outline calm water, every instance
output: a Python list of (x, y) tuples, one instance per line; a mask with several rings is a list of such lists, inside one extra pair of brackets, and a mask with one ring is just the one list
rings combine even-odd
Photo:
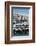
[(13, 34), (13, 36), (28, 36), (29, 34), (29, 30), (27, 31), (15, 31), (14, 29)]

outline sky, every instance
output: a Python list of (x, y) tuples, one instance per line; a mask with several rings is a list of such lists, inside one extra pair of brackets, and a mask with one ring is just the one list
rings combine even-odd
[(13, 7), (13, 15), (19, 14), (20, 15), (28, 15), (29, 13), (29, 8), (23, 8)]

